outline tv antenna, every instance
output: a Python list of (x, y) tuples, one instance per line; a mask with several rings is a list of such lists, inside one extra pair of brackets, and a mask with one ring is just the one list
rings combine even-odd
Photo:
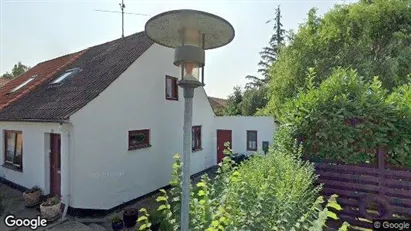
[(94, 10), (94, 11), (110, 13), (121, 13), (122, 15), (122, 38), (124, 38), (124, 14), (127, 14), (141, 16), (151, 16), (147, 14), (137, 13), (124, 12), (124, 8), (126, 8), (125, 3), (124, 5), (124, 0), (121, 1), (123, 2), (119, 3), (119, 4), (121, 11), (102, 10)]

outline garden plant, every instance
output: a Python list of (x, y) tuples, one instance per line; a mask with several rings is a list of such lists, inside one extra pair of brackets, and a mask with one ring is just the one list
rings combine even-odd
[[(214, 179), (210, 179), (207, 175), (203, 175), (200, 182), (191, 187), (190, 216), (190, 230), (206, 231), (219, 230), (323, 230), (328, 218), (339, 219), (334, 211), (342, 210), (336, 200), (336, 195), (331, 196), (328, 200), (318, 195), (321, 187), (314, 184), (316, 178), (312, 164), (301, 160), (301, 150), (295, 148), (287, 151), (281, 144), (276, 149), (271, 149), (267, 156), (257, 155), (242, 163), (237, 167), (227, 155), (223, 160)], [(156, 199), (159, 204), (158, 211), (163, 217), (160, 227), (161, 231), (179, 230), (180, 214), (181, 180), (181, 165), (180, 156), (176, 154), (171, 183), (172, 188), (170, 192), (161, 189), (162, 195)], [(151, 230), (152, 225), (159, 220), (152, 221), (150, 214), (145, 208), (140, 210), (142, 216), (138, 218), (139, 230)], [(347, 230), (348, 224), (344, 223), (340, 230)], [(227, 149), (225, 154), (230, 155), (232, 150)]]

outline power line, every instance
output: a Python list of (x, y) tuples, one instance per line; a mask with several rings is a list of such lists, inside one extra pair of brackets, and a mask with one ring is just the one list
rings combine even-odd
[(136, 15), (141, 16), (151, 16), (147, 14), (136, 13), (124, 12), (124, 8), (126, 7), (124, 3), (124, 0), (121, 1), (123, 2), (119, 3), (119, 4), (121, 11), (102, 10), (97, 10), (95, 9), (94, 11), (110, 13), (121, 13), (122, 15), (122, 38), (124, 38), (124, 14)]
[[(143, 16), (151, 16), (147, 14), (137, 13), (124, 12), (124, 14), (136, 15)], [(117, 11), (101, 10), (93, 10), (96, 11), (100, 12), (115, 13), (122, 13), (121, 11)]]

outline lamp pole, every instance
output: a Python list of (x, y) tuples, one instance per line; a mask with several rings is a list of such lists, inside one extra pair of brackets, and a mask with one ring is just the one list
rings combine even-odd
[(181, 218), (180, 222), (182, 231), (188, 231), (189, 225), (189, 213), (190, 191), (190, 178), (191, 174), (190, 167), (190, 163), (192, 135), (192, 113), (194, 92), (194, 88), (185, 86), (180, 84), (178, 85), (183, 88), (184, 92), (184, 114), (183, 137), (183, 154), (182, 185), (181, 214)]
[[(205, 50), (221, 47), (231, 42), (234, 38), (234, 29), (230, 23), (221, 17), (206, 12), (184, 9), (186, 10), (175, 10), (162, 13), (155, 16), (148, 20), (145, 26), (145, 31), (148, 37), (155, 42), (166, 47), (175, 48), (174, 65), (181, 67), (181, 78), (177, 84), (184, 90), (184, 114), (183, 137), (183, 157), (182, 180), (181, 217), (180, 223), (181, 231), (189, 231), (190, 179), (191, 174), (190, 169), (191, 165), (190, 160), (192, 149), (192, 125), (193, 103), (194, 92), (195, 88), (204, 86), (204, 76)], [(201, 82), (200, 79), (200, 68), (201, 70)]]

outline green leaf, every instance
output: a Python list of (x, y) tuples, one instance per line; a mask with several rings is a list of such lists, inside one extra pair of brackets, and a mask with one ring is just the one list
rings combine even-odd
[(335, 220), (338, 220), (339, 219), (337, 215), (333, 212), (331, 211), (327, 211), (327, 217), (329, 217)]
[(148, 220), (149, 219), (145, 216), (140, 216), (137, 220), (137, 222), (140, 222)]
[(166, 205), (160, 205), (157, 210), (158, 211), (162, 211), (168, 209), (168, 206)]
[(158, 202), (167, 201), (167, 198), (163, 196), (160, 196), (156, 198), (157, 203)]

